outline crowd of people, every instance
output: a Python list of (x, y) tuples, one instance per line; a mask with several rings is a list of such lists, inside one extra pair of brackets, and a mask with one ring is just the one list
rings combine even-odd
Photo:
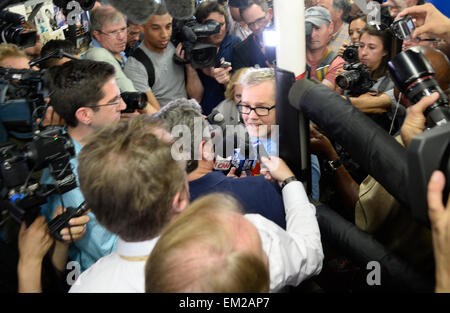
[[(49, 92), (48, 108), (40, 124), (62, 126), (74, 144), (74, 155), (69, 162), (77, 181), (77, 187), (63, 194), (48, 196), (39, 216), (29, 225), (7, 226), (16, 222), (7, 220), (0, 235), (2, 266), (1, 290), (12, 292), (247, 292), (288, 292), (307, 284), (307, 291), (327, 290), (316, 277), (328, 275), (330, 270), (329, 255), (347, 256), (323, 243), (315, 206), (320, 201), (376, 240), (417, 272), (431, 279), (435, 292), (450, 292), (450, 199), (445, 208), (445, 175), (437, 170), (430, 178), (428, 193), (430, 228), (415, 220), (408, 209), (360, 166), (339, 142), (331, 139), (311, 120), (310, 143), (311, 192), (307, 193), (303, 184), (280, 156), (277, 112), (276, 51), (264, 44), (263, 33), (275, 23), (271, 0), (203, 1), (196, 7), (195, 18), (198, 24), (217, 23), (219, 30), (201, 41), (216, 50), (214, 65), (198, 68), (192, 63), (183, 42), (174, 41), (177, 24), (164, 5), (158, 4), (145, 24), (138, 24), (110, 5), (97, 5), (89, 12), (91, 39), (89, 49), (82, 57), (70, 40), (51, 40), (43, 46), (38, 41), (39, 58), (58, 50), (65, 52), (62, 58), (50, 58), (32, 67), (49, 71)], [(448, 95), (450, 90), (450, 64), (448, 58), (450, 39), (450, 20), (434, 7), (419, 0), (386, 1), (382, 20), (390, 22), (407, 15), (413, 17), (416, 27), (410, 39), (401, 42), (385, 23), (372, 23), (350, 0), (310, 0), (305, 3), (307, 77), (324, 85), (372, 120), (406, 148), (414, 136), (425, 131), (425, 109), (437, 101), (439, 95), (433, 94), (413, 104), (401, 94), (388, 74), (388, 62), (403, 50), (414, 48), (429, 54), (440, 88)], [(247, 133), (249, 146), (260, 146), (267, 152), (258, 156), (259, 173), (231, 168), (228, 173), (216, 170), (217, 158), (214, 143), (219, 128), (226, 134), (230, 125)], [(0, 141), (21, 144), (31, 140), (31, 132), (15, 126), (14, 121), (28, 119), (14, 115), (12, 105), (4, 100), (9, 87), (1, 84)], [(11, 43), (1, 43), (0, 48), (0, 67), (30, 70), (30, 58), (26, 51)], [(347, 72), (347, 64), (363, 64), (372, 85), (364, 91), (339, 86), (337, 78)], [(64, 212), (64, 208), (80, 206), (85, 200), (90, 210), (84, 215), (72, 218), (56, 240), (48, 232), (47, 223)], [(128, 107), (121, 95), (127, 92), (146, 94), (147, 105), (130, 113), (122, 113)], [(39, 177), (42, 184), (55, 184), (53, 173), (46, 168)], [(347, 50), (356, 46), (356, 61), (347, 60)], [(70, 283), (67, 277), (74, 263), (77, 272)], [(29, 104), (22, 99), (16, 106), (25, 107)]]

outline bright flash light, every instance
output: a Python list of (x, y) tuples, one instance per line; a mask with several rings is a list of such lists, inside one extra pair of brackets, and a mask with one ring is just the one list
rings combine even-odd
[(280, 41), (279, 35), (277, 31), (271, 30), (266, 30), (263, 32), (263, 36), (264, 44), (266, 47), (276, 47), (279, 45)]

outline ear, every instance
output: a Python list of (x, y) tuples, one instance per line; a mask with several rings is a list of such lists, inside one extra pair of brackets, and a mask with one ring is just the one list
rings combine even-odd
[(172, 202), (172, 215), (175, 216), (181, 213), (189, 204), (189, 189), (187, 181), (186, 181), (184, 187), (180, 191), (176, 193)]
[(96, 30), (94, 30), (92, 34), (95, 40), (96, 39), (98, 42), (98, 37), (100, 34), (100, 32)]
[(273, 9), (272, 8), (268, 8), (268, 12), (270, 19), (271, 21), (273, 17)]
[(199, 146), (201, 150), (200, 152), (203, 160), (207, 160), (209, 161), (214, 160), (214, 153), (211, 141), (208, 141), (202, 140)]
[(75, 112), (75, 116), (77, 120), (81, 123), (85, 125), (87, 125), (91, 124), (93, 115), (93, 111), (91, 108), (85, 107), (81, 107)]
[(329, 25), (328, 30), (331, 37), (333, 34), (334, 24), (333, 20)]

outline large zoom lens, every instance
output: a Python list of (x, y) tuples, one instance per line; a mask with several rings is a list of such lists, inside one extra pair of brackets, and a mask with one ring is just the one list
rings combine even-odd
[(425, 96), (429, 96), (434, 92), (438, 92), (440, 96), (439, 100), (427, 108), (424, 113), (427, 118), (427, 126), (431, 127), (445, 123), (450, 122), (450, 110), (448, 97), (442, 90), (434, 77), (435, 71), (423, 54), (419, 51), (412, 48), (397, 55), (393, 60), (388, 62), (389, 69), (392, 79), (401, 92), (405, 94), (412, 103), (416, 103)]
[(145, 93), (133, 92), (124, 92), (120, 94), (122, 98), (126, 104), (126, 109), (121, 111), (121, 113), (132, 113), (136, 110), (143, 110), (147, 105), (148, 99), (146, 94)]
[(346, 90), (351, 89), (355, 87), (359, 81), (361, 77), (360, 72), (357, 70), (351, 70), (344, 73), (343, 73), (336, 77), (336, 83), (341, 89)]

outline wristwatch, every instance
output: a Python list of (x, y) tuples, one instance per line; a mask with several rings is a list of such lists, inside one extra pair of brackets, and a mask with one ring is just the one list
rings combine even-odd
[(330, 168), (333, 172), (337, 170), (342, 164), (341, 160), (340, 159), (339, 157), (338, 159), (337, 159), (333, 161), (328, 161), (329, 166)]
[(284, 180), (283, 181), (281, 184), (281, 189), (282, 189), (289, 183), (294, 181), (298, 181), (298, 179), (294, 176), (290, 176), (292, 177), (289, 177)]

